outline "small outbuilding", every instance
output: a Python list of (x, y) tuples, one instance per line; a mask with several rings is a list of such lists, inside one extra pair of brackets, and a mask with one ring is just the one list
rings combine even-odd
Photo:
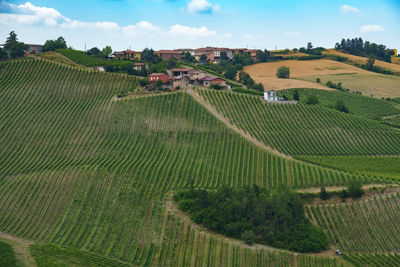
[(269, 90), (271, 91), (264, 92), (264, 100), (265, 100), (269, 102), (273, 102), (278, 101), (278, 99), (277, 92), (274, 90)]

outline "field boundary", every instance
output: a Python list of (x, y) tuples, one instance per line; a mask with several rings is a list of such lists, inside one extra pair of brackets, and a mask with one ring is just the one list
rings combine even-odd
[(18, 238), (0, 231), (0, 240), (1, 240), (11, 245), (16, 255), (17, 260), (22, 263), (26, 266), (31, 266), (36, 267), (37, 265), (29, 250), (29, 246), (35, 242), (29, 240)]

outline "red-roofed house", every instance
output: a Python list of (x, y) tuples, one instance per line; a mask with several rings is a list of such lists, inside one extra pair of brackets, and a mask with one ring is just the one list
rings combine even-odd
[(165, 85), (169, 80), (169, 76), (167, 74), (161, 73), (153, 73), (149, 75), (149, 82), (154, 84), (158, 82), (158, 80), (161, 80)]
[(218, 77), (213, 77), (207, 76), (197, 80), (199, 84), (200, 85), (206, 87), (211, 87), (211, 85), (215, 84), (221, 86), (221, 87), (225, 87), (229, 89), (229, 86), (226, 84), (226, 80), (223, 79)]

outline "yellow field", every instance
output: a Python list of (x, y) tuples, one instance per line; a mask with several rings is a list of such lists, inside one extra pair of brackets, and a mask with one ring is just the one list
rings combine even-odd
[(290, 69), (290, 78), (300, 78), (317, 75), (330, 75), (348, 73), (369, 73), (369, 72), (347, 64), (329, 60), (310, 60), (304, 61), (288, 60), (288, 61), (261, 63), (245, 67), (244, 71), (250, 74), (255, 81), (263, 84), (266, 90), (274, 89), (277, 90), (281, 90), (291, 88), (314, 88), (318, 89), (333, 90), (323, 85), (313, 82), (294, 79), (280, 79), (276, 78), (276, 71), (281, 66), (288, 66)]
[[(328, 49), (324, 51), (323, 50), (323, 54), (328, 54), (341, 56), (346, 57), (350, 60), (355, 63), (359, 63), (364, 64), (367, 60), (367, 58), (353, 55), (337, 51), (334, 49)], [(400, 58), (395, 58), (393, 56), (392, 61), (394, 58), (394, 62), (392, 63), (388, 63), (380, 60), (375, 60), (375, 65), (383, 68), (391, 70), (394, 72), (400, 72)], [(392, 64), (395, 63), (396, 62), (398, 63), (396, 64)]]
[[(344, 87), (348, 88), (352, 91), (359, 91), (368, 96), (372, 95), (379, 98), (384, 97), (400, 97), (400, 76), (385, 75), (367, 71), (351, 65), (326, 59), (322, 60), (314, 60), (300, 61), (292, 60), (277, 62), (261, 63), (245, 67), (244, 71), (248, 72), (255, 81), (263, 84), (266, 90), (274, 89), (281, 90), (291, 88), (311, 88), (333, 90), (323, 85), (329, 80), (335, 83), (341, 82)], [(290, 75), (291, 79), (280, 79), (276, 78), (276, 72), (279, 67), (284, 65), (290, 67)], [(320, 78), (322, 83), (316, 83), (316, 78)]]
[(400, 57), (392, 57), (392, 64), (399, 64), (400, 66)]

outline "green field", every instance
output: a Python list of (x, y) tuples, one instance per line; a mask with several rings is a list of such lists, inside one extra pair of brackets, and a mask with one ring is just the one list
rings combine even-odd
[(317, 105), (291, 104), (268, 104), (259, 97), (226, 92), (203, 90), (199, 89), (198, 92), (230, 120), (234, 124), (259, 140), (277, 150), (290, 155), (319, 155), (323, 156), (332, 155), (398, 155), (400, 151), (400, 132), (380, 122), (367, 119), (354, 115), (344, 113)]
[(14, 251), (11, 245), (0, 240), (0, 267), (16, 267), (20, 266), (17, 262), (16, 256)]
[(400, 113), (400, 110), (397, 108), (390, 102), (383, 100), (355, 94), (347, 92), (318, 90), (314, 89), (301, 88), (297, 89), (293, 89), (285, 90), (279, 92), (280, 95), (285, 95), (289, 100), (293, 100), (293, 94), (294, 90), (298, 91), (300, 99), (299, 100), (300, 103), (305, 103), (310, 95), (316, 95), (319, 101), (319, 105), (330, 108), (335, 109), (337, 101), (342, 101), (348, 109), (350, 114), (357, 115), (365, 118), (377, 120), (381, 119), (382, 117), (395, 115)]

